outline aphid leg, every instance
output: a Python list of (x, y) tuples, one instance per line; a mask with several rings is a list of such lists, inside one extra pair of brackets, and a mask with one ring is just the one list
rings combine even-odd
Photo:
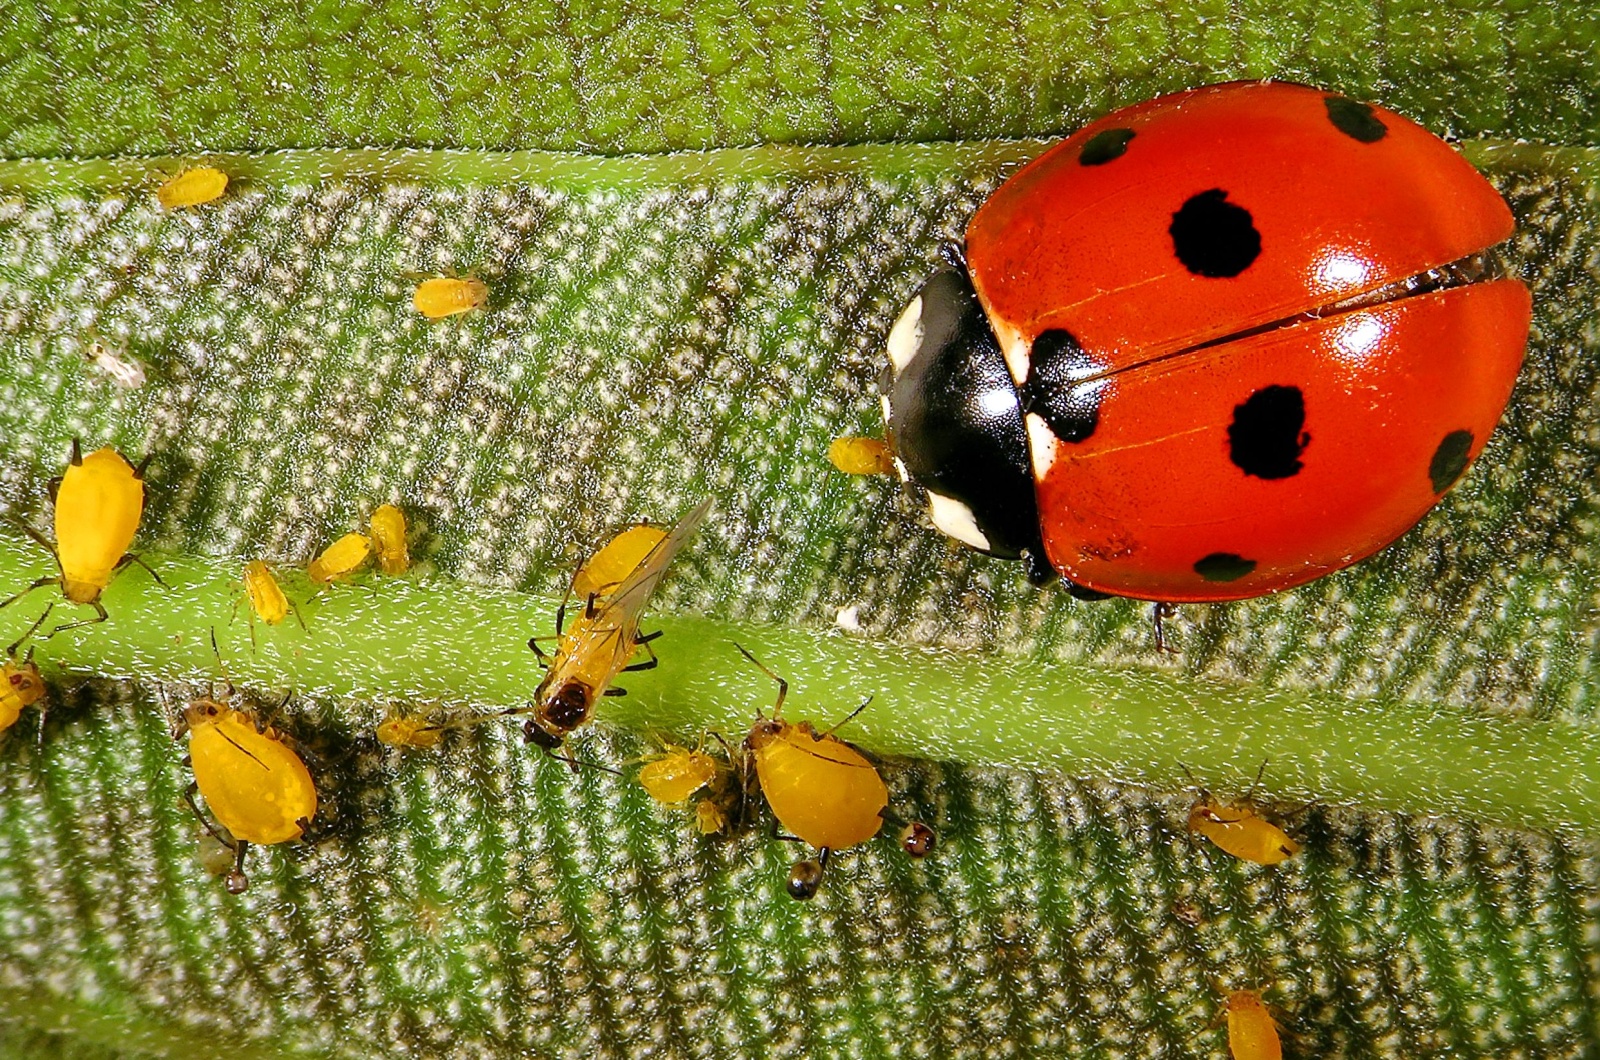
[(861, 704), (842, 719), (836, 723), (825, 732), (815, 737), (819, 741), (831, 735), (861, 713), (870, 703), (873, 697), (869, 695)]
[(535, 655), (542, 668), (548, 669), (550, 664), (549, 656), (539, 645), (539, 641), (558, 639), (557, 635), (531, 637), (528, 642), (528, 647)]
[[(627, 695), (627, 690), (613, 686), (607, 688), (601, 695), (608, 697), (621, 697)], [(626, 669), (633, 669), (631, 667)]]
[(169, 586), (163, 581), (157, 572), (138, 556), (132, 553), (128, 553), (122, 557), (114, 568), (114, 572), (119, 571), (130, 563), (136, 564), (147, 571), (155, 582), (163, 588), (171, 590)]
[[(18, 650), (40, 627), (54, 608), (53, 601), (27, 630), (14, 642), (6, 648), (6, 653), (10, 658), (15, 659)], [(34, 649), (30, 646), (29, 654), (25, 661), (31, 661)]]
[(23, 590), (0, 602), (0, 608), (4, 608), (21, 599), (36, 590), (50, 585), (59, 584), (59, 577), (45, 577), (36, 580)]
[(1155, 645), (1158, 652), (1174, 655), (1179, 654), (1178, 649), (1172, 646), (1166, 636), (1164, 623), (1166, 619), (1174, 617), (1178, 612), (1175, 604), (1163, 602), (1153, 603), (1152, 620), (1154, 629)]
[(655, 640), (662, 636), (664, 630), (659, 630), (646, 634), (639, 634), (635, 639), (636, 644), (646, 644)]
[(89, 603), (97, 612), (97, 618), (81, 620), (57, 626), (43, 639), (48, 639), (63, 632), (107, 621), (109, 616), (101, 601), (96, 600)]
[(598, 595), (592, 592), (588, 595), (585, 607), (585, 617), (591, 620), (598, 616), (599, 612), (596, 606)]
[(763, 664), (741, 645), (735, 642), (735, 646), (746, 659), (777, 683), (779, 690), (778, 695), (773, 707), (773, 718), (775, 719), (779, 716), (788, 691), (788, 683)]
[[(56, 561), (59, 569), (59, 562), (55, 548), (47, 538), (32, 526), (19, 520), (11, 520), (15, 525), (42, 547), (46, 549)], [(55, 579), (51, 579), (44, 582), (47, 584)], [(60, 480), (51, 480), (58, 484)], [(55, 496), (52, 492), (52, 503)], [(35, 582), (35, 588), (39, 584)]]
[[(198, 781), (191, 781), (182, 794), (190, 810), (208, 834), (231, 850), (237, 850), (242, 844), (231, 836), (225, 833), (208, 818), (195, 800), (195, 795), (198, 791)], [(184, 761), (187, 765), (190, 760), (186, 757)]]
[(1244, 801), (1248, 803), (1252, 801), (1255, 792), (1259, 786), (1269, 759), (1264, 758), (1257, 775), (1244, 797)]
[[(649, 657), (646, 661), (631, 664), (623, 668), (622, 672), (630, 672), (648, 670), (656, 668), (659, 661), (649, 643), (649, 639), (642, 637), (636, 639), (636, 647), (642, 647)], [(659, 636), (659, 632), (654, 636)]]

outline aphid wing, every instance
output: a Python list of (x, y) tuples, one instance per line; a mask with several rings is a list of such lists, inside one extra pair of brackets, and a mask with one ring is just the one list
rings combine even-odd
[(606, 600), (605, 611), (623, 615), (631, 615), (635, 624), (676, 554), (697, 531), (710, 509), (713, 500), (707, 498), (682, 518), (668, 535), (657, 544)]

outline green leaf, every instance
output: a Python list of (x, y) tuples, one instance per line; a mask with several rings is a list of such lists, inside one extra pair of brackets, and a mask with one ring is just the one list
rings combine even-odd
[[(154, 455), (143, 543), (170, 590), (129, 569), (105, 595), (113, 620), (41, 643), (54, 701), (40, 741), (29, 719), (0, 748), (0, 1046), (47, 1055), (699, 1054), (1222, 1055), (1221, 989), (1257, 985), (1291, 1015), (1290, 1056), (1584, 1056), (1600, 1031), (1592, 973), (1600, 823), (1594, 659), (1595, 157), (1590, 148), (1474, 143), (1466, 148), (1511, 200), (1522, 229), (1507, 254), (1536, 290), (1535, 336), (1511, 411), (1481, 462), (1435, 514), (1381, 557), (1301, 590), (1248, 604), (1183, 609), (1176, 661), (1153, 654), (1144, 609), (1032, 590), (1008, 564), (953, 552), (891, 482), (844, 480), (822, 457), (834, 434), (873, 430), (881, 339), (904, 300), (990, 188), (1039, 144), (994, 139), (1064, 130), (1100, 109), (1160, 90), (1254, 72), (1324, 82), (1398, 106), (1439, 129), (1583, 144), (1593, 139), (1592, 14), (1541, 8), (1149, 9), (825, 7), (798, 17), (785, 8), (697, 3), (658, 12), (604, 5), (518, 8), (117, 9), (27, 10), (0, 51), (0, 140), (12, 154), (144, 154), (195, 148), (239, 178), (223, 203), (163, 214), (150, 193), (182, 156), (0, 161), (0, 508), (41, 528), (70, 437)], [(520, 702), (536, 678), (524, 640), (549, 628), (552, 598), (584, 551), (632, 518), (671, 519), (708, 494), (717, 509), (657, 600), (662, 670), (631, 677), (579, 754), (615, 764), (649, 751), (646, 730), (738, 732), (773, 690), (730, 646), (742, 642), (794, 681), (788, 713), (830, 722), (874, 694), (851, 736), (884, 760), (896, 811), (936, 824), (942, 849), (913, 864), (885, 837), (842, 854), (810, 906), (782, 894), (793, 846), (758, 835), (716, 844), (609, 773), (560, 769), (493, 726), (409, 756), (377, 745), (372, 728), (391, 702), (440, 699), (481, 710)], [(171, 716), (215, 673), (207, 627), (216, 626), (231, 675), (270, 707), (296, 688), (275, 722), (306, 745), (335, 837), (313, 850), (253, 850), (251, 893), (234, 900), (200, 868)], [(310, 630), (230, 623), (230, 581), (245, 557), (293, 565), (391, 499), (420, 523), (418, 574), (318, 597), (290, 577)], [(1318, 799), (1293, 820), (1306, 852), (1275, 870), (1248, 866), (1186, 839), (1182, 765), (1225, 794), (1241, 793), (1263, 760), (1279, 812)], [(484, 313), (427, 324), (408, 305), (417, 277), (475, 272), (493, 292)], [(91, 333), (142, 361), (149, 384), (119, 392), (80, 361)], [(0, 588), (49, 573), (49, 557), (17, 534), (0, 534)], [(549, 148), (720, 150), (630, 158), (548, 153)], [(44, 593), (0, 615), (5, 642), (38, 614)], [(743, 149), (758, 141), (971, 141)], [(362, 150), (356, 144), (517, 150)]]

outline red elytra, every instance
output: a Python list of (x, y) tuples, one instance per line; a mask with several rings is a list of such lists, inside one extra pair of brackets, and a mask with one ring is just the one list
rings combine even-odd
[(988, 330), (959, 315), (960, 280), (930, 281), (891, 333), (884, 402), (904, 473), (930, 489), (936, 524), (978, 548), (1037, 560), (995, 512), (1023, 502), (989, 495), (970, 472), (942, 473), (973, 438), (1008, 452), (1010, 424), (950, 427), (954, 380), (982, 378), (984, 415), (1000, 410), (1005, 389), (972, 364), (998, 353), (1018, 403), (993, 422), (1021, 414), (1045, 558), (1069, 583), (1101, 593), (1170, 602), (1231, 600), (1262, 595), (1331, 573), (1381, 550), (1426, 514), (1480, 452), (1504, 410), (1523, 358), (1531, 311), (1530, 293), (1517, 279), (1496, 278), (1478, 253), (1512, 235), (1514, 219), (1494, 188), (1442, 140), (1391, 112), (1301, 85), (1235, 82), (1151, 100), (1095, 121), (1020, 170), (981, 206), (966, 231), (966, 277)]

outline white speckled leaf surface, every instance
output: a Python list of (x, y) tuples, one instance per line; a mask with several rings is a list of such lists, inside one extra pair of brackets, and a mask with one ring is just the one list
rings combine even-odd
[[(1251, 10), (1182, 6), (993, 5), (973, 14), (895, 5), (790, 11), (752, 5), (328, 8), (290, 14), (234, 4), (8, 8), (21, 30), (0, 46), (0, 326), (0, 508), (46, 526), (44, 488), (73, 436), (154, 454), (142, 547), (174, 587), (164, 592), (132, 570), (106, 594), (113, 622), (41, 646), (55, 702), (40, 745), (30, 719), (0, 744), (0, 1047), (23, 1056), (1225, 1056), (1213, 1019), (1225, 988), (1259, 986), (1285, 1013), (1289, 1057), (1588, 1057), (1598, 1046), (1600, 735), (1595, 734), (1596, 408), (1592, 16), (1555, 5)], [(1469, 138), (1468, 153), (1509, 196), (1522, 230), (1506, 254), (1536, 290), (1534, 338), (1511, 410), (1481, 462), (1434, 516), (1375, 561), (1290, 594), (1243, 605), (1185, 608), (1175, 661), (1153, 655), (1143, 610), (1033, 590), (1008, 565), (952, 552), (892, 484), (835, 477), (822, 457), (834, 434), (872, 428), (880, 341), (899, 306), (996, 179), (1048, 137), (1103, 108), (1192, 83), (1265, 73), (1331, 84)], [(833, 718), (874, 693), (853, 737), (884, 760), (895, 809), (938, 826), (942, 849), (914, 864), (886, 836), (840, 858), (810, 906), (782, 894), (793, 845), (756, 835), (716, 844), (608, 773), (569, 773), (490, 728), (409, 757), (375, 743), (371, 728), (389, 702), (517, 703), (535, 678), (525, 642), (583, 549), (633, 517), (671, 518), (709, 494), (716, 513), (660, 594), (662, 672), (638, 677), (580, 752), (613, 763), (646, 753), (650, 729), (734, 731), (772, 691), (732, 654), (737, 638), (795, 679), (794, 709)], [(255, 851), (250, 894), (233, 900), (198, 866), (170, 715), (213, 669), (203, 630), (215, 622), (234, 676), (270, 705), (299, 689), (278, 722), (307, 747), (335, 836), (314, 850)], [(280, 626), (253, 650), (226, 586), (240, 560), (265, 554), (291, 565), (389, 499), (404, 502), (420, 529), (415, 578), (305, 601), (311, 632)], [(1307, 849), (1277, 870), (1248, 866), (1188, 841), (1181, 764), (1228, 792), (1266, 759), (1268, 783)], [(204, 151), (238, 178), (214, 208), (163, 215), (151, 181)], [(408, 305), (414, 279), (440, 271), (482, 276), (493, 292), (485, 313), (427, 325)], [(122, 393), (80, 363), (89, 333), (141, 360), (150, 382)], [(45, 572), (46, 556), (2, 532), (0, 590)], [(38, 610), (0, 612), (8, 641)]]

